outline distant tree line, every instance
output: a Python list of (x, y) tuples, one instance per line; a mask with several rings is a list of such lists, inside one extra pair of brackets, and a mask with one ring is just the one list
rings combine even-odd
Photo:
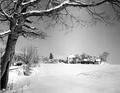
[[(92, 56), (88, 54), (84, 53), (80, 55), (78, 54), (75, 55), (69, 63), (76, 64), (76, 63), (87, 64), (101, 64), (103, 62), (107, 62), (107, 57), (108, 59), (109, 53), (107, 52), (103, 52), (100, 56), (96, 57), (98, 56)], [(67, 62), (69, 59), (68, 57)]]
[(74, 56), (70, 57), (68, 55), (67, 59), (55, 59), (53, 54), (51, 52), (48, 57), (42, 57), (41, 60), (42, 63), (64, 63), (69, 64), (67, 63), (72, 64), (101, 64), (103, 62), (107, 62), (107, 59), (110, 53), (106, 52), (103, 52), (102, 54), (97, 57), (98, 56), (92, 56), (86, 53), (73, 55)]
[[(85, 64), (99, 64), (103, 62), (107, 62), (107, 59), (110, 53), (106, 52), (104, 52), (100, 55), (98, 57), (96, 56), (92, 56), (86, 53), (80, 54), (82, 55), (78, 54), (74, 55), (74, 57), (70, 59), (72, 59), (69, 63), (68, 60), (70, 58), (66, 57), (68, 58), (64, 60), (65, 59), (55, 59), (53, 53), (50, 53), (48, 57), (44, 57), (40, 58), (38, 53), (38, 49), (36, 47), (30, 46), (26, 46), (28, 47), (24, 47), (21, 49), (21, 53), (15, 54), (11, 64), (14, 65), (20, 65), (24, 64), (29, 65), (29, 66), (34, 65), (40, 62), (47, 63), (63, 63), (78, 64), (78, 63)], [(2, 56), (4, 52), (4, 48), (0, 48), (0, 56)]]

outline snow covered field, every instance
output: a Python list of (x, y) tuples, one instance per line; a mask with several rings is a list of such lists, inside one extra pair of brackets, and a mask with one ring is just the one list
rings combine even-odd
[[(96, 65), (74, 64), (41, 64), (40, 67), (33, 68), (33, 72), (31, 76), (22, 76), (24, 75), (17, 73), (20, 72), (22, 69), (16, 73), (16, 71), (11, 71), (10, 74), (10, 78), (9, 82), (12, 83), (14, 88), (12, 90), (5, 92), (8, 93), (120, 93), (120, 65), (111, 65), (107, 64), (103, 65)], [(18, 74), (20, 75), (17, 75)]]

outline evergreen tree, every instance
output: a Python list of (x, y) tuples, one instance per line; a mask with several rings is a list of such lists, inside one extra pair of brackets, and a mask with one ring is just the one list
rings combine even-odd
[(50, 52), (49, 59), (53, 59), (53, 54), (51, 53)]

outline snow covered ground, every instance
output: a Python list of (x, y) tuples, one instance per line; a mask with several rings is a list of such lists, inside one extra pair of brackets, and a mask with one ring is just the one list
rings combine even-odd
[[(13, 89), (5, 93), (120, 93), (120, 65), (111, 65), (107, 64), (103, 65), (97, 65), (73, 64), (41, 64), (40, 67), (33, 68), (33, 72), (31, 76), (24, 76), (21, 74), (20, 73), (21, 70), (16, 72), (16, 70), (10, 72), (10, 78), (9, 83), (13, 83)], [(19, 75), (17, 75), (18, 73), (19, 72)]]

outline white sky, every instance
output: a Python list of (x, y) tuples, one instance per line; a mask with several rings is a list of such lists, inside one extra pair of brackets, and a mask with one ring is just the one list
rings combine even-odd
[[(19, 52), (23, 46), (32, 45), (38, 47), (39, 53), (39, 54), (44, 56), (48, 56), (51, 51), (56, 57), (65, 57), (72, 53), (73, 54), (79, 53), (77, 54), (85, 53), (89, 53), (87, 54), (98, 56), (105, 51), (110, 53), (110, 55), (108, 59), (109, 62), (114, 64), (119, 63), (120, 53), (120, 23), (117, 23), (119, 24), (108, 26), (103, 25), (105, 24), (98, 24), (86, 27), (76, 26), (73, 28), (72, 32), (70, 32), (67, 34), (65, 34), (67, 30), (69, 31), (70, 29), (66, 29), (65, 29), (62, 31), (58, 25), (56, 28), (52, 29), (47, 29), (47, 34), (53, 36), (51, 37), (50, 37), (45, 40), (41, 40), (37, 39), (33, 40), (28, 40), (21, 37), (19, 39), (16, 46), (16, 51)], [(73, 12), (70, 13), (73, 13), (76, 17), (76, 15), (80, 17), (81, 18), (88, 20), (89, 18), (90, 17), (86, 15), (86, 12), (81, 10), (79, 11), (72, 8), (68, 9)], [(112, 19), (113, 13), (110, 8), (111, 7), (105, 7), (105, 5), (104, 5), (97, 9), (100, 13), (100, 11), (104, 11), (106, 8), (106, 14), (109, 14), (111, 17)], [(46, 31), (45, 27), (44, 29), (44, 24), (36, 24), (39, 22), (36, 20), (34, 25), (41, 29), (41, 30)], [(0, 30), (2, 30), (6, 29), (5, 25), (0, 25)]]

